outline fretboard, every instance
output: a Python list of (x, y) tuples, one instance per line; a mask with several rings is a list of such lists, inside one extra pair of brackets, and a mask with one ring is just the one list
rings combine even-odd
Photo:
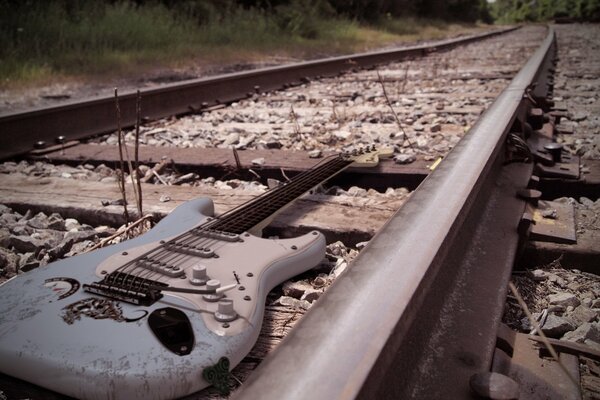
[(249, 230), (256, 226), (302, 195), (330, 178), (351, 164), (353, 162), (340, 156), (336, 156), (329, 160), (324, 162), (310, 170), (304, 172), (298, 175), (288, 183), (271, 190), (256, 198), (226, 213), (215, 220), (208, 224), (207, 228), (219, 230), (239, 234)]

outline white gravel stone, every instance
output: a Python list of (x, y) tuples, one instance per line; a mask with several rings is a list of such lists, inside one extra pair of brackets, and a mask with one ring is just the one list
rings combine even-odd
[(579, 306), (580, 302), (574, 294), (570, 293), (563, 292), (563, 293), (552, 294), (548, 296), (548, 300), (549, 304), (553, 304), (560, 305), (567, 307), (574, 307)]

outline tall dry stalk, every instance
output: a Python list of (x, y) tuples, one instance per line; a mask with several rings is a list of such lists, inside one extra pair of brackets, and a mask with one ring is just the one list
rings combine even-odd
[(382, 87), (383, 93), (383, 94), (390, 109), (392, 113), (393, 114), (398, 127), (403, 136), (403, 145), (405, 141), (408, 142), (409, 146), (412, 148), (413, 146), (406, 133), (397, 114), (392, 105), (391, 101), (388, 96), (387, 93), (383, 80), (378, 70), (377, 73), (378, 79)]
[(139, 90), (137, 90), (136, 103), (136, 122), (135, 145), (135, 153), (134, 157), (135, 167), (135, 172), (136, 178), (135, 180), (137, 188), (137, 202), (139, 217), (141, 218), (143, 215), (142, 201), (143, 203), (141, 181), (142, 176), (139, 167), (139, 140), (141, 117), (141, 95)]
[(128, 225), (130, 220), (127, 206), (127, 202), (125, 186), (124, 167), (123, 149), (123, 145), (121, 123), (121, 118), (118, 95), (118, 89), (116, 88), (114, 89), (115, 99), (116, 114), (117, 124), (118, 144), (119, 152), (120, 168), (120, 172), (118, 181), (119, 189), (121, 193), (123, 201), (125, 222)]

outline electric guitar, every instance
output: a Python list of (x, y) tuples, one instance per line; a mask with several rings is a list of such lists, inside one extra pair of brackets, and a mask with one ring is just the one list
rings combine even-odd
[(315, 231), (293, 239), (262, 239), (259, 234), (276, 213), (304, 193), (350, 166), (374, 166), (380, 157), (391, 156), (392, 150), (378, 151), (374, 147), (328, 158), (310, 170), (297, 175), (294, 179), (218, 217), (213, 217), (213, 202), (206, 198), (195, 199), (178, 207), (146, 234), (134, 239), (88, 253), (61, 260), (11, 279), (0, 287), (0, 372), (75, 398), (92, 399), (162, 399), (181, 397), (212, 385), (228, 391), (227, 375), (250, 351), (259, 335), (267, 293), (276, 285), (319, 264), (324, 257), (326, 243), (323, 235)]

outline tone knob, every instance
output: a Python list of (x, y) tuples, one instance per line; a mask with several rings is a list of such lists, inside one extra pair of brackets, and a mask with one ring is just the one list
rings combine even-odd
[[(207, 294), (203, 295), (203, 299), (206, 301), (211, 302), (215, 302), (221, 299), (224, 295), (225, 294), (219, 293), (215, 293), (213, 294)], [(215, 289), (215, 290), (221, 287), (220, 281), (218, 280), (213, 279), (206, 282), (206, 288), (209, 289)]]
[(218, 304), (218, 309), (214, 315), (215, 319), (220, 322), (229, 322), (235, 320), (238, 316), (234, 309), (233, 304), (233, 300), (229, 299), (221, 299)]
[(206, 266), (205, 266), (201, 264), (197, 264), (193, 266), (192, 271), (192, 276), (189, 280), (192, 285), (198, 286), (205, 285), (209, 279), (207, 275)]

